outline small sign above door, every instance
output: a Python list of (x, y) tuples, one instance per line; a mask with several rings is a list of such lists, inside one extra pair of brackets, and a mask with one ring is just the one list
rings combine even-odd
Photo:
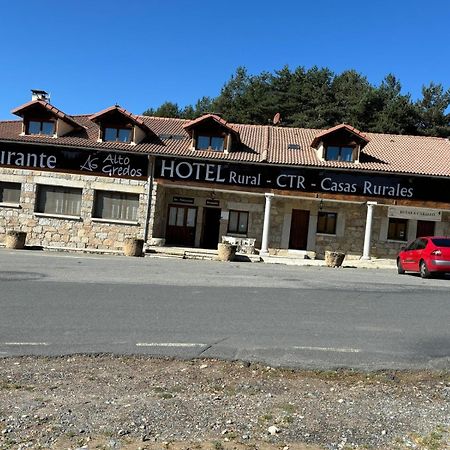
[(207, 199), (206, 200), (206, 205), (211, 206), (218, 206), (220, 205), (220, 201), (219, 200)]
[(175, 203), (190, 204), (194, 204), (194, 198), (180, 197), (173, 197), (173, 202)]
[(398, 218), (419, 220), (426, 221), (433, 221), (438, 222), (442, 220), (442, 211), (435, 209), (421, 208), (399, 207), (392, 207), (394, 206), (388, 208), (388, 217), (393, 218)]

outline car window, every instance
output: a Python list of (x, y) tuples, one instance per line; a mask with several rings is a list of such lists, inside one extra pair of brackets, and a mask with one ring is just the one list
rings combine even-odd
[(436, 239), (431, 239), (431, 240), (435, 246), (440, 247), (446, 247), (450, 248), (450, 239), (442, 238), (438, 238)]
[(414, 241), (408, 245), (405, 249), (406, 251), (415, 250), (417, 247), (417, 243), (418, 241), (416, 240)]
[(419, 239), (418, 238), (417, 245), (416, 249), (419, 250), (425, 249), (428, 241), (426, 240), (428, 239)]

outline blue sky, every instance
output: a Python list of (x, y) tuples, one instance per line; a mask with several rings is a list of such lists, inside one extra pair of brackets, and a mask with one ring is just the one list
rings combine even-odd
[(378, 85), (387, 73), (395, 74), (402, 84), (404, 93), (410, 92), (414, 98), (419, 97), (422, 85), (434, 81), (450, 88), (450, 3), (446, 0), (373, 0), (369, 2), (324, 0), (306, 1), (230, 0), (221, 2), (169, 0), (77, 0), (69, 2), (49, 0), (22, 0), (18, 2), (3, 0), (0, 33), (0, 84), (2, 88), (0, 99), (0, 120), (11, 119), (10, 110), (30, 100), (30, 88), (50, 91), (52, 104), (69, 114), (93, 113), (117, 103), (136, 114), (169, 100), (183, 106), (194, 103), (202, 96), (216, 96), (238, 66), (245, 66), (250, 74), (277, 70), (287, 65), (292, 69), (311, 66), (328, 67), (336, 73), (353, 68), (367, 77), (371, 83)]

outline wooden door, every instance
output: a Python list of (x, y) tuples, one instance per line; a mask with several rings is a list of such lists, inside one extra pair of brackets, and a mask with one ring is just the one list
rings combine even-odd
[(292, 212), (289, 245), (289, 249), (306, 250), (307, 248), (307, 243), (309, 224), (309, 220), (310, 212), (306, 210), (302, 210), (294, 209)]
[(166, 244), (169, 245), (179, 246), (194, 247), (195, 243), (195, 235), (196, 225), (197, 207), (178, 205), (169, 205), (167, 228), (166, 229)]

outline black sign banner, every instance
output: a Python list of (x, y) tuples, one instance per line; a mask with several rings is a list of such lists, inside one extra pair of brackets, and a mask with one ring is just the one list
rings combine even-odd
[(373, 174), (365, 172), (355, 172), (306, 168), (297, 168), (229, 163), (178, 159), (158, 157), (155, 162), (155, 178), (183, 181), (192, 181), (239, 187), (287, 190), (291, 191), (365, 196), (366, 197), (450, 202), (450, 179), (443, 179), (405, 175)]
[(82, 150), (49, 146), (9, 143), (0, 143), (0, 166), (25, 169), (81, 173), (98, 176), (104, 176), (118, 178), (133, 178), (142, 179), (147, 177), (148, 169), (148, 160), (147, 156), (119, 152), (105, 151)]

